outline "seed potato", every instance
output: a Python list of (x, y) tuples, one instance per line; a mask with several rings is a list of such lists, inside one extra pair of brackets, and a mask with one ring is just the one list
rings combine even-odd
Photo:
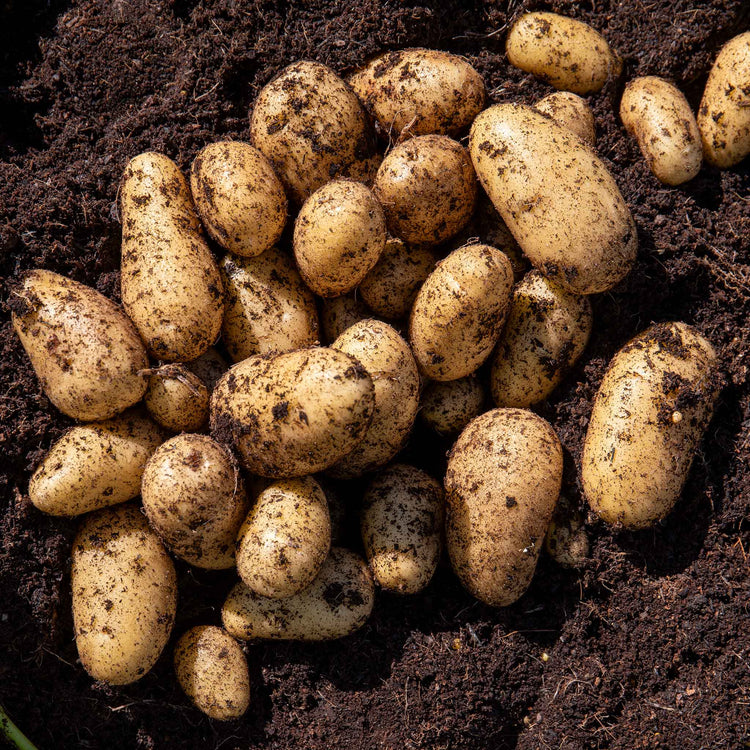
[(470, 421), (481, 414), (484, 409), (485, 393), (475, 373), (465, 377), (446, 382), (430, 382), (423, 391), (420, 402), (419, 416), (426, 425), (439, 435), (446, 437), (456, 435), (462, 431)]
[(326, 343), (330, 345), (347, 329), (358, 322), (372, 317), (372, 312), (363, 301), (358, 289), (338, 297), (321, 299), (320, 318), (323, 337)]
[(159, 425), (173, 432), (195, 432), (204, 427), (208, 421), (210, 392), (202, 380), (182, 364), (168, 364), (150, 371), (148, 387), (144, 400), (148, 412)]
[(210, 393), (213, 389), (216, 383), (227, 370), (229, 366), (223, 356), (214, 348), (210, 347), (206, 352), (196, 359), (186, 363), (185, 366), (202, 381)]
[(575, 94), (564, 91), (558, 91), (547, 96), (540, 100), (534, 105), (534, 109), (547, 115), (554, 121), (560, 125), (568, 128), (584, 142), (593, 147), (596, 141), (594, 116), (586, 100)]

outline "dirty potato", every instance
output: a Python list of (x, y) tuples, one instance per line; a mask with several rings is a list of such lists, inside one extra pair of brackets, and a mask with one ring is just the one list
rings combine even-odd
[(582, 566), (588, 556), (590, 547), (583, 517), (566, 497), (561, 495), (548, 528), (545, 540), (545, 550), (554, 561), (565, 568), (576, 568)]
[(184, 363), (184, 366), (199, 378), (207, 388), (210, 393), (221, 376), (225, 373), (229, 366), (223, 356), (214, 348), (210, 347), (206, 352), (196, 359), (189, 362)]
[(470, 421), (482, 413), (486, 401), (483, 387), (475, 373), (465, 377), (446, 382), (431, 381), (425, 388), (420, 399), (419, 416), (426, 425), (439, 435), (446, 437), (459, 434)]
[(534, 109), (545, 114), (560, 125), (568, 128), (584, 142), (593, 147), (596, 141), (594, 116), (586, 100), (575, 94), (563, 91), (559, 91), (546, 96), (534, 104)]
[(362, 299), (358, 289), (347, 294), (332, 298), (325, 298), (321, 300), (320, 311), (320, 321), (324, 342), (329, 345), (334, 341), (348, 328), (358, 322), (373, 317), (373, 311), (369, 309)]
[(172, 432), (197, 432), (208, 422), (210, 393), (204, 382), (183, 364), (169, 364), (149, 371), (149, 380), (144, 402), (149, 413), (158, 424)]

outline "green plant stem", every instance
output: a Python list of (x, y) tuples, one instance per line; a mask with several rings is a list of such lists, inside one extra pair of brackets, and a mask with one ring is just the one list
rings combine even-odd
[(37, 750), (34, 744), (30, 742), (27, 738), (8, 716), (2, 706), (0, 706), (0, 729), (5, 737), (20, 750)]

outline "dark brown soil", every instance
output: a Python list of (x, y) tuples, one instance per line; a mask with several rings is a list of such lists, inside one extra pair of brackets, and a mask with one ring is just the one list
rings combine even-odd
[[(684, 188), (669, 189), (657, 183), (615, 114), (619, 92), (612, 86), (592, 99), (599, 131), (598, 149), (614, 173), (636, 217), (641, 242), (637, 268), (619, 288), (596, 298), (593, 341), (573, 374), (540, 413), (553, 422), (566, 448), (566, 492), (575, 502), (581, 497), (575, 469), (591, 404), (607, 361), (622, 344), (653, 321), (679, 319), (696, 325), (720, 350), (727, 383), (679, 505), (666, 521), (650, 531), (624, 534), (588, 518), (592, 558), (581, 572), (562, 570), (544, 557), (530, 590), (515, 606), (494, 612), (464, 594), (445, 563), (424, 595), (405, 599), (379, 594), (373, 619), (356, 635), (328, 645), (249, 645), (253, 704), (243, 720), (221, 725), (190, 707), (176, 684), (168, 655), (143, 680), (123, 689), (93, 683), (77, 663), (71, 623), (68, 572), (73, 523), (44, 517), (25, 498), (29, 473), (68, 423), (43, 396), (4, 310), (0, 332), (0, 702), (41, 749), (62, 748), (612, 748), (744, 748), (750, 743), (750, 179), (748, 163), (725, 173), (706, 168)], [(368, 0), (306, 0), (302, 2), (218, 0), (0, 0), (0, 272), (2, 301), (7, 304), (12, 280), (26, 269), (45, 266), (117, 297), (120, 232), (116, 207), (117, 183), (127, 160), (144, 149), (162, 150), (186, 167), (201, 146), (219, 136), (248, 137), (247, 111), (260, 87), (285, 65), (299, 58), (317, 59), (345, 73), (375, 52), (420, 44), (466, 54), (484, 76), (493, 100), (530, 101), (551, 89), (507, 65), (503, 53), (506, 22), (535, 2)], [(626, 75), (655, 74), (673, 78), (696, 107), (712, 60), (723, 42), (749, 28), (747, 0), (602, 0), (584, 3), (557, 0), (544, 6), (592, 22), (626, 58)], [(193, 624), (218, 622), (218, 609), (232, 577), (179, 567), (181, 604), (175, 634)], [(446, 444), (419, 434), (406, 451), (423, 464), (429, 448), (439, 457), (426, 465), (439, 476)]]

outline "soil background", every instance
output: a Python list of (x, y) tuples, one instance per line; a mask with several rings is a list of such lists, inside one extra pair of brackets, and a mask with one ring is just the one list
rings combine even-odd
[[(247, 648), (253, 686), (252, 707), (242, 720), (226, 724), (211, 721), (190, 706), (173, 678), (169, 649), (146, 678), (122, 689), (93, 683), (76, 661), (69, 596), (69, 555), (76, 524), (37, 513), (26, 497), (28, 477), (52, 442), (70, 425), (44, 397), (3, 307), (0, 335), (0, 702), (41, 750), (72, 748), (519, 748), (681, 748), (750, 748), (750, 194), (749, 162), (725, 173), (707, 167), (683, 188), (667, 188), (656, 181), (616, 115), (621, 88), (613, 83), (591, 99), (598, 127), (598, 152), (609, 165), (633, 211), (641, 240), (637, 268), (617, 289), (594, 298), (595, 326), (590, 345), (573, 373), (539, 412), (554, 424), (566, 449), (565, 493), (581, 504), (576, 468), (593, 398), (609, 359), (628, 339), (654, 321), (682, 320), (697, 326), (720, 350), (726, 385), (677, 509), (653, 530), (628, 534), (587, 517), (591, 556), (581, 570), (565, 571), (543, 556), (530, 591), (512, 607), (495, 611), (464, 593), (445, 562), (424, 594), (406, 599), (379, 593), (372, 620), (356, 635), (327, 645), (251, 644)], [(604, 33), (626, 60), (625, 78), (652, 73), (673, 79), (696, 108), (711, 64), (723, 42), (750, 27), (747, 0), (626, 0), (418, 3), (396, 0), (265, 2), (166, 0), (0, 0), (0, 295), (5, 306), (15, 280), (25, 269), (44, 267), (77, 279), (117, 299), (120, 232), (115, 199), (125, 161), (143, 150), (162, 150), (186, 167), (202, 145), (222, 137), (248, 138), (248, 110), (260, 88), (287, 63), (314, 58), (345, 74), (376, 52), (410, 46), (434, 47), (465, 55), (483, 75), (492, 101), (533, 101), (552, 89), (508, 65), (503, 53), (507, 24), (525, 9), (551, 9), (585, 20)], [(194, 571), (178, 564), (181, 597), (175, 636), (196, 623), (215, 623), (233, 576)], [(417, 432), (406, 452), (439, 478), (448, 445)], [(354, 516), (357, 486), (346, 489)]]

